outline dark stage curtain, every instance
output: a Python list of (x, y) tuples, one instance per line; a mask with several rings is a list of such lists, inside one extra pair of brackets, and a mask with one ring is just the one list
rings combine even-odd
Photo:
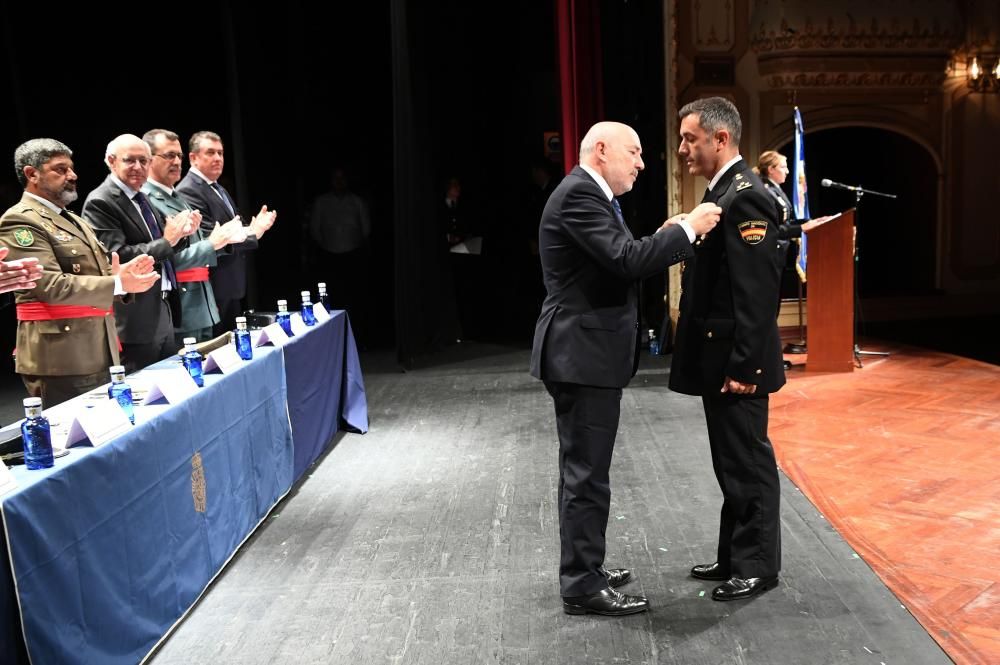
[(594, 123), (604, 119), (604, 109), (599, 0), (556, 0), (556, 15), (563, 154), (564, 168), (567, 173), (578, 163), (579, 145), (583, 135)]
[(459, 335), (457, 315), (448, 261), (448, 251), (443, 232), (438, 231), (434, 201), (434, 168), (428, 131), (430, 116), (425, 61), (426, 50), (419, 40), (428, 33), (420, 28), (420, 10), (409, 14), (407, 0), (391, 0), (391, 15), (393, 94), (393, 159), (394, 189), (396, 350), (399, 361), (405, 368), (417, 357), (455, 341)]

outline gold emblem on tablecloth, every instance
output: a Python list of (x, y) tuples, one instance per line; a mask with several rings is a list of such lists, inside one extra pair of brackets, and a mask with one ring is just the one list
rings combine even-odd
[(192, 468), (191, 477), (192, 496), (194, 503), (194, 507), (196, 511), (202, 513), (206, 512), (206, 505), (207, 501), (206, 492), (206, 482), (202, 460), (200, 453), (195, 453), (191, 461)]

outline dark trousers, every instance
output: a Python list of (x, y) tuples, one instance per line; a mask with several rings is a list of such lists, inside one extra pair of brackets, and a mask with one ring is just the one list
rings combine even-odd
[(719, 393), (702, 397), (709, 436), (713, 466), (724, 499), (721, 513), (717, 560), (727, 573), (741, 578), (774, 576), (780, 571), (779, 478), (773, 450), (767, 435), (769, 397), (748, 398)]
[[(242, 299), (227, 299), (223, 300), (217, 298), (216, 302), (221, 320), (213, 326), (213, 335), (216, 336), (235, 329), (235, 317), (242, 315), (243, 310)], [(290, 303), (290, 307), (295, 307), (294, 303)]]
[(130, 374), (155, 363), (176, 353), (178, 349), (175, 343), (172, 314), (167, 300), (162, 300), (159, 320), (149, 342), (139, 343), (122, 343), (121, 357), (127, 373)]
[(560, 593), (565, 597), (589, 595), (607, 588), (607, 580), (599, 570), (604, 563), (607, 525), (610, 506), (610, 486), (609, 471), (619, 420), (622, 390), (546, 381), (545, 385), (554, 402), (559, 440), (559, 470), (558, 501), (561, 551), (560, 560)]
[[(29, 396), (42, 398), (43, 408), (47, 409), (58, 404), (88, 392), (110, 382), (110, 372), (105, 369), (93, 374), (83, 375), (48, 376), (26, 375), (21, 375)], [(111, 356), (106, 352), (108, 368), (111, 364)]]

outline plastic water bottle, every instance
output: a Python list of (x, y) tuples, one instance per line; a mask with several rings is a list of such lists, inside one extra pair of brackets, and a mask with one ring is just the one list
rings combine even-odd
[(125, 369), (123, 365), (110, 366), (110, 371), (112, 382), (108, 390), (109, 399), (113, 399), (117, 400), (133, 425), (135, 424), (134, 403), (131, 388), (125, 381)]
[(328, 296), (325, 282), (318, 282), (318, 300), (324, 307), (329, 313), (330, 310), (330, 301)]
[(192, 337), (187, 337), (183, 339), (184, 345), (184, 350), (182, 356), (182, 361), (184, 366), (195, 382), (200, 387), (204, 387), (204, 380), (202, 362), (203, 357), (195, 348), (196, 338)]
[(277, 322), (288, 336), (292, 338), (293, 334), (290, 320), (290, 315), (287, 306), (287, 300), (281, 299), (277, 301), (277, 307), (278, 309), (276, 317)]
[(20, 427), (24, 444), (24, 453), (26, 468), (30, 470), (49, 468), (53, 466), (54, 462), (49, 421), (42, 414), (42, 399), (37, 397), (24, 398), (25, 420)]
[(315, 326), (317, 323), (313, 310), (310, 292), (308, 291), (301, 291), (302, 304), (301, 313), (303, 321), (307, 326)]
[(247, 327), (246, 317), (240, 317), (235, 318), (236, 324), (235, 341), (237, 352), (240, 358), (244, 360), (251, 360), (253, 355), (252, 345), (249, 331)]
[(649, 336), (649, 348), (651, 356), (658, 356), (660, 353), (660, 345), (655, 335), (655, 330), (650, 328), (648, 332)]

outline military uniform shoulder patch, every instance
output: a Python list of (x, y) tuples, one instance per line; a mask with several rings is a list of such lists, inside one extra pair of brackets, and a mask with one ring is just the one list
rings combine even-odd
[(34, 239), (32, 232), (26, 228), (19, 228), (14, 231), (13, 235), (15, 240), (19, 246), (26, 247), (33, 245)]
[(738, 192), (748, 188), (752, 187), (752, 182), (750, 180), (741, 182), (737, 185), (736, 190)]
[(738, 224), (738, 229), (742, 239), (747, 245), (755, 245), (760, 243), (765, 238), (768, 226), (767, 220), (749, 220)]

